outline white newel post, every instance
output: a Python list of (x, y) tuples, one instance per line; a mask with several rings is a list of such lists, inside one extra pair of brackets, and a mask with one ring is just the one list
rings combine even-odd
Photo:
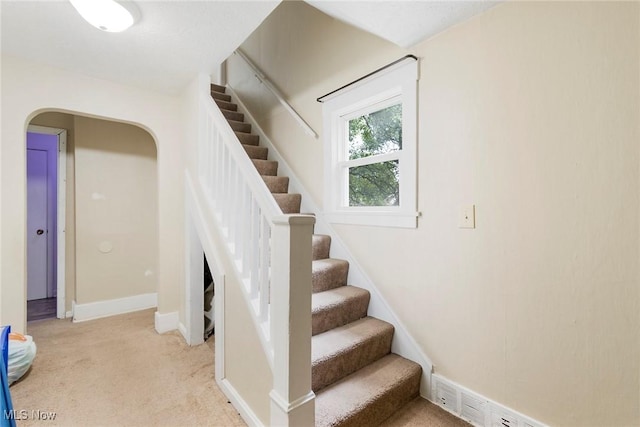
[(270, 394), (271, 400), (271, 426), (315, 426), (315, 395), (311, 389), (311, 296), (312, 292), (311, 275), (312, 251), (312, 235), (315, 218), (311, 216), (289, 215), (274, 217), (272, 230), (271, 277), (271, 334), (274, 352), (273, 388)]

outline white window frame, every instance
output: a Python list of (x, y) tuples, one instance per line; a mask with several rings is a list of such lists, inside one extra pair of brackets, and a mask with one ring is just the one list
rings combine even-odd
[[(324, 194), (325, 218), (330, 222), (334, 223), (412, 228), (417, 228), (417, 95), (418, 63), (414, 60), (406, 60), (365, 79), (326, 98), (323, 105), (325, 180)], [(402, 150), (355, 160), (348, 160), (348, 120), (358, 116), (399, 104), (402, 104)], [(399, 160), (399, 188), (400, 198), (398, 206), (348, 206), (348, 168), (391, 160)]]

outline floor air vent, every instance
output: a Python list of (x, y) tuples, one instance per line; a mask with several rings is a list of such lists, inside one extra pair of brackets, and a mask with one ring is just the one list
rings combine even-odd
[(437, 374), (433, 374), (431, 394), (434, 402), (446, 410), (478, 427), (546, 427), (544, 424), (495, 402)]
[(486, 423), (485, 419), (486, 407), (486, 401), (465, 392), (461, 392), (461, 410), (460, 417), (476, 425), (484, 426)]
[(447, 384), (441, 381), (435, 380), (435, 394), (438, 404), (451, 412), (456, 413), (458, 412), (458, 401), (457, 392), (454, 388)]

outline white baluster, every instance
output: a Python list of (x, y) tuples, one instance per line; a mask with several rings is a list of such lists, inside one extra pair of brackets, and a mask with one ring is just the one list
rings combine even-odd
[(260, 252), (260, 222), (261, 212), (258, 204), (255, 199), (252, 198), (251, 235), (251, 271), (250, 275), (251, 285), (251, 297), (255, 298), (258, 296)]
[(266, 321), (269, 317), (269, 300), (270, 294), (269, 290), (271, 254), (270, 247), (271, 227), (267, 219), (263, 216), (261, 220), (260, 257), (259, 290), (260, 304), (259, 317), (261, 321)]

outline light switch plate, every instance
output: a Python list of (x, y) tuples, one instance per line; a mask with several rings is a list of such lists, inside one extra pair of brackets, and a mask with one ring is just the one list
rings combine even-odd
[(466, 205), (461, 207), (459, 217), (459, 228), (466, 228), (475, 229), (475, 205)]

